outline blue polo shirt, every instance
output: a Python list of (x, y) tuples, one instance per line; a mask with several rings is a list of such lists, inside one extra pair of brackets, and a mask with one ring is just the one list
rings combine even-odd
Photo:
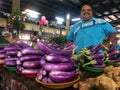
[(116, 32), (115, 28), (112, 26), (106, 21), (102, 19), (96, 18), (93, 17), (93, 18), (86, 22), (85, 23), (81, 20), (73, 25), (73, 26), (68, 34), (67, 39), (68, 40), (72, 40), (77, 47), (76, 52), (76, 53), (80, 53), (79, 52), (81, 48), (85, 48), (91, 45), (97, 45), (101, 43), (103, 43), (104, 39), (110, 35), (111, 33)]

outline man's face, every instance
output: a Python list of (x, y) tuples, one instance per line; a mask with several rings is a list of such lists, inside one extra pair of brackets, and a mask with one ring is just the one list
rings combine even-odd
[(81, 17), (83, 20), (85, 22), (91, 19), (93, 15), (93, 13), (92, 8), (88, 5), (84, 5), (81, 10), (81, 14), (80, 12)]

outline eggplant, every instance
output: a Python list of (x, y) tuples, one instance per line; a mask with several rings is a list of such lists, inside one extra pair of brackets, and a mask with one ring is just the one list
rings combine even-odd
[(22, 66), (18, 65), (16, 67), (17, 70), (22, 71), (24, 68)]
[(21, 50), (21, 53), (24, 55), (45, 55), (41, 52), (39, 51), (41, 50), (38, 50), (26, 48), (26, 49)]
[(113, 59), (111, 60), (110, 58), (109, 62), (114, 62), (112, 63), (116, 62), (120, 62), (120, 59), (116, 58), (117, 59)]
[(18, 65), (22, 65), (24, 63), (22, 62), (18, 59), (17, 61), (16, 59), (16, 64)]
[(9, 56), (17, 56), (18, 51), (14, 50), (10, 51), (6, 51), (6, 55)]
[(5, 50), (0, 50), (0, 54), (3, 53), (5, 53)]
[(70, 64), (72, 63), (45, 63), (43, 66), (43, 68), (47, 71), (61, 70), (62, 71), (70, 71), (78, 69), (77, 68), (77, 66), (75, 65)]
[(14, 50), (19, 51), (22, 49), (20, 48), (18, 48), (14, 46), (10, 47), (5, 47), (4, 50), (6, 51), (10, 51)]
[(87, 56), (85, 57), (89, 60), (99, 59), (103, 59), (104, 58), (104, 54), (102, 53), (96, 53), (98, 54), (93, 54), (89, 56)]
[(5, 58), (5, 61), (15, 61), (20, 59), (17, 57), (11, 57), (9, 58)]
[(26, 56), (21, 56), (20, 59), (21, 62), (26, 61), (36, 60), (40, 60), (42, 56), (36, 55), (24, 55)]
[(102, 64), (98, 64), (92, 65), (93, 67), (98, 68), (105, 68), (106, 66), (104, 63)]
[(86, 48), (90, 50), (92, 49), (96, 46), (93, 45), (91, 45)]
[(42, 67), (46, 62), (46, 60), (44, 56), (40, 59), (40, 62), (39, 62)]
[(117, 55), (114, 55), (109, 57), (110, 60), (118, 58), (117, 57)]
[(37, 44), (40, 49), (41, 50), (46, 54), (54, 53), (56, 54), (65, 55), (63, 56), (70, 55), (72, 52), (72, 50), (61, 50), (55, 49), (51, 47), (47, 44), (44, 42), (41, 41), (37, 42)]
[(78, 74), (78, 72), (74, 71), (69, 72), (63, 71), (52, 71), (49, 73), (49, 77), (53, 82), (58, 83), (62, 83), (72, 81)]
[(37, 61), (24, 61), (23, 63), (23, 67), (26, 68), (30, 69), (35, 68), (40, 68), (39, 60), (35, 60)]
[(41, 68), (38, 72), (37, 74), (37, 78), (40, 80), (42, 80), (43, 76), (44, 78), (43, 73), (43, 68)]
[(99, 44), (92, 49), (89, 50), (93, 53), (96, 53), (103, 48), (103, 45), (101, 44)]
[(16, 61), (12, 60), (14, 61), (10, 60), (9, 61), (5, 61), (5, 65), (8, 66), (17, 66)]
[(30, 46), (22, 41), (17, 41), (16, 44), (21, 48), (29, 48), (33, 49), (34, 48)]
[(70, 62), (70, 59), (65, 57), (65, 56), (60, 55), (56, 54), (50, 54), (45, 56), (47, 61), (53, 63), (66, 63)]
[(19, 57), (23, 56), (21, 51), (18, 51), (17, 56)]
[(75, 44), (73, 43), (67, 43), (63, 45), (59, 48), (62, 49), (63, 49), (71, 46)]
[(107, 54), (109, 54), (109, 57), (116, 55), (116, 52), (114, 51)]
[(6, 54), (4, 53), (0, 53), (0, 59), (4, 59), (6, 56)]
[(115, 52), (116, 50), (116, 49), (113, 45), (111, 48), (110, 46), (108, 53)]
[(54, 83), (49, 77), (48, 78), (47, 82), (50, 83)]
[(47, 83), (48, 81), (48, 77), (46, 76), (42, 78), (42, 82)]
[(103, 59), (96, 59), (98, 65), (100, 65), (104, 63)]
[(48, 75), (47, 74), (47, 71), (42, 68), (41, 68), (39, 72), (41, 74), (44, 76)]
[(22, 69), (22, 74), (36, 74), (36, 76), (39, 71), (39, 69)]

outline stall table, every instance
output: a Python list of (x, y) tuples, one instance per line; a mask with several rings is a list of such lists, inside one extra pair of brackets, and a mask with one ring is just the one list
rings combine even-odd
[[(0, 90), (51, 90), (51, 89), (43, 87), (43, 86), (35, 81), (35, 79), (30, 79), (32, 78), (28, 79), (30, 78), (26, 78), (18, 74), (14, 71), (10, 71), (3, 67), (0, 67)], [(72, 87), (68, 87), (70, 88), (61, 89), (64, 90), (74, 90), (74, 88)]]

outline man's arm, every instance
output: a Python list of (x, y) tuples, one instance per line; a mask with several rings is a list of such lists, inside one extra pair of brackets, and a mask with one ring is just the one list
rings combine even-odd
[(107, 47), (109, 47), (116, 44), (117, 40), (116, 39), (116, 32), (111, 34), (110, 34), (107, 40), (106, 41), (106, 42), (102, 43)]

